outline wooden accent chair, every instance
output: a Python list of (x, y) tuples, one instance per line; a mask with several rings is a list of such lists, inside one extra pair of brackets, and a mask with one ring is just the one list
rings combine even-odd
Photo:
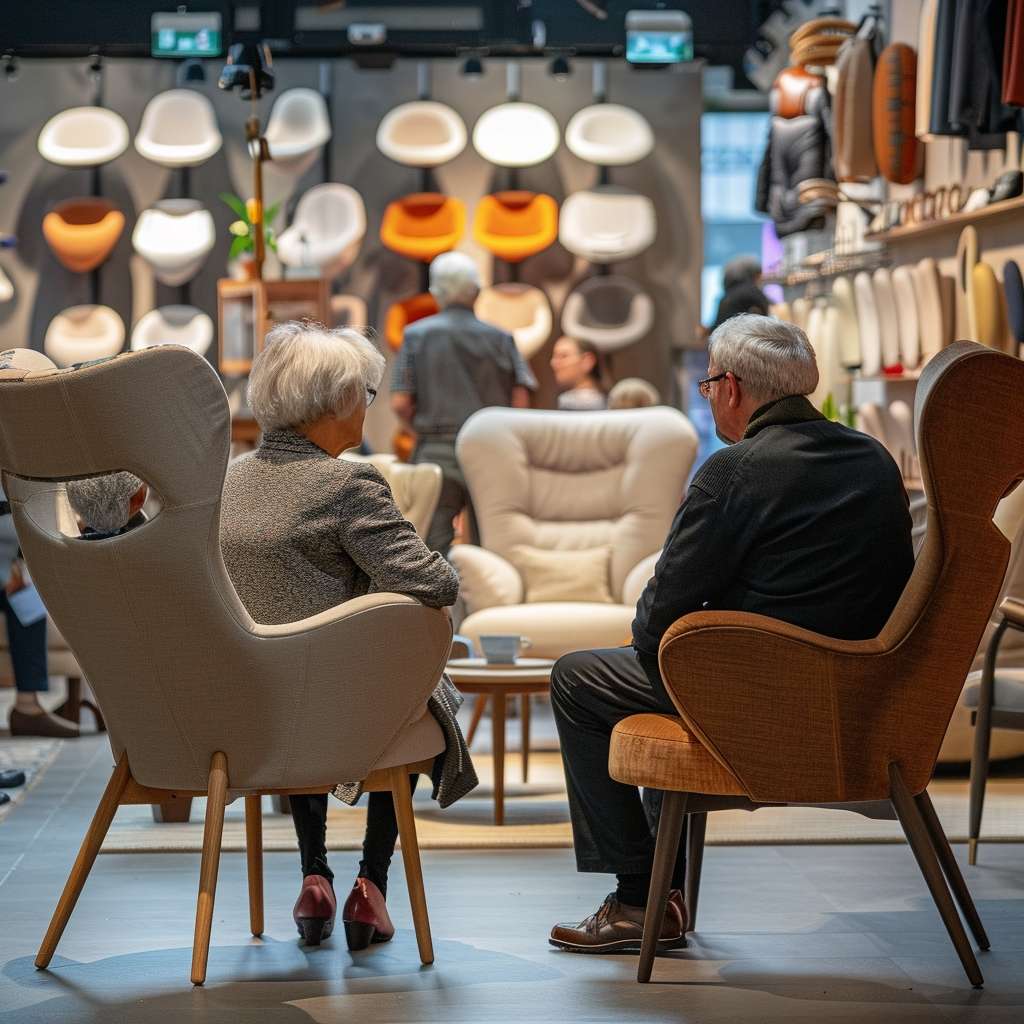
[[(400, 594), (370, 594), (293, 624), (255, 624), (238, 599), (223, 566), (219, 541), (220, 501), (230, 442), (230, 415), (224, 390), (211, 365), (184, 347), (163, 346), (64, 371), (0, 371), (0, 464), (25, 558), (47, 606), (96, 692), (108, 726), (115, 766), (36, 959), (37, 968), (47, 967), (119, 804), (158, 803), (177, 796), (208, 796), (191, 976), (196, 985), (205, 981), (225, 803), (240, 796), (246, 800), (251, 932), (263, 931), (260, 796), (328, 791), (338, 781), (366, 779), (366, 789), (389, 788), (394, 793), (420, 957), (427, 964), (433, 957), (408, 780), (409, 772), (426, 770), (445, 740), (425, 704), (447, 660), (452, 630), (447, 615)], [(66, 500), (62, 480), (126, 469), (150, 483), (162, 500), (162, 511), (146, 524), (120, 536), (89, 543), (59, 530), (58, 507)]]
[[(687, 893), (692, 928), (696, 913), (706, 813), (715, 809), (783, 804), (840, 804), (877, 817), (883, 802), (894, 808), (970, 981), (980, 987), (983, 977), (954, 905), (955, 898), (980, 949), (988, 949), (987, 937), (926, 790), (948, 722), (1004, 577), (1011, 544), (991, 521), (998, 501), (1024, 477), (1024, 422), (1018, 413), (1024, 386), (1024, 362), (964, 341), (941, 351), (924, 369), (917, 391), (916, 428), (928, 506), (926, 543), (902, 597), (878, 638), (856, 642), (831, 639), (764, 616), (725, 611), (682, 616), (664, 635), (659, 654), (661, 674), (681, 717), (646, 714), (626, 718), (613, 733), (609, 772), (618, 782), (665, 790), (647, 918), (661, 921), (684, 814), (690, 815)], [(650, 980), (657, 930), (646, 928), (638, 973), (641, 982)]]

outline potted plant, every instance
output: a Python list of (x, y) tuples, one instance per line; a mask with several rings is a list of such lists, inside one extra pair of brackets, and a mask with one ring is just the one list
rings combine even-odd
[[(228, 255), (229, 272), (234, 277), (244, 280), (252, 279), (255, 275), (255, 222), (257, 213), (256, 200), (251, 198), (243, 202), (239, 196), (224, 192), (219, 195), (220, 199), (235, 213), (238, 218), (229, 225), (229, 230), (233, 237)], [(265, 209), (264, 217), (264, 239), (266, 248), (270, 251), (277, 252), (277, 247), (275, 234), (271, 225), (279, 210), (281, 203), (276, 203)]]

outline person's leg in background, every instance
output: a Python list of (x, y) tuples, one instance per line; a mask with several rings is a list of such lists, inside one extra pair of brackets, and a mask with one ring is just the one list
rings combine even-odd
[[(579, 652), (560, 658), (551, 675), (551, 701), (561, 740), (578, 871), (616, 874), (617, 886), (599, 912), (577, 926), (557, 925), (550, 940), (565, 949), (584, 950), (639, 948), (653, 859), (655, 836), (637, 788), (616, 782), (607, 773), (611, 734), (616, 724), (631, 715), (645, 712), (676, 713), (661, 687), (655, 687), (633, 647)], [(661, 934), (665, 944), (681, 944), (685, 927), (681, 893), (685, 878), (685, 841), (682, 837), (673, 878), (673, 896)]]
[(76, 725), (46, 711), (39, 702), (38, 694), (48, 690), (46, 618), (27, 626), (23, 625), (11, 607), (4, 592), (0, 589), (0, 607), (5, 615), (9, 649), (17, 691), (16, 702), (9, 715), (9, 727), (12, 735), (58, 738), (74, 738), (80, 735)]
[(455, 452), (454, 438), (449, 440), (424, 439), (418, 445), (412, 459), (414, 463), (433, 463), (440, 466), (443, 474), (441, 494), (425, 540), (430, 549), (446, 555), (454, 538), (454, 519), (469, 504), (468, 491)]

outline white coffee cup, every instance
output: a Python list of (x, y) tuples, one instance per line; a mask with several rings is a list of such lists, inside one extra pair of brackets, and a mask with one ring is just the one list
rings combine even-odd
[(480, 645), (488, 664), (514, 664), (518, 654), (532, 646), (528, 638), (517, 635), (482, 635), (479, 639)]

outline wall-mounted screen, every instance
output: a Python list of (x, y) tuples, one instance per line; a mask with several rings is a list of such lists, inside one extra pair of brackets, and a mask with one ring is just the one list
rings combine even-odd
[(219, 12), (178, 12), (174, 13), (153, 13), (151, 20), (151, 52), (154, 57), (216, 57), (222, 53), (221, 17)]
[(656, 64), (663, 65), (693, 60), (693, 35), (691, 18), (682, 11), (656, 11), (632, 10), (626, 14), (626, 60), (635, 64)]

